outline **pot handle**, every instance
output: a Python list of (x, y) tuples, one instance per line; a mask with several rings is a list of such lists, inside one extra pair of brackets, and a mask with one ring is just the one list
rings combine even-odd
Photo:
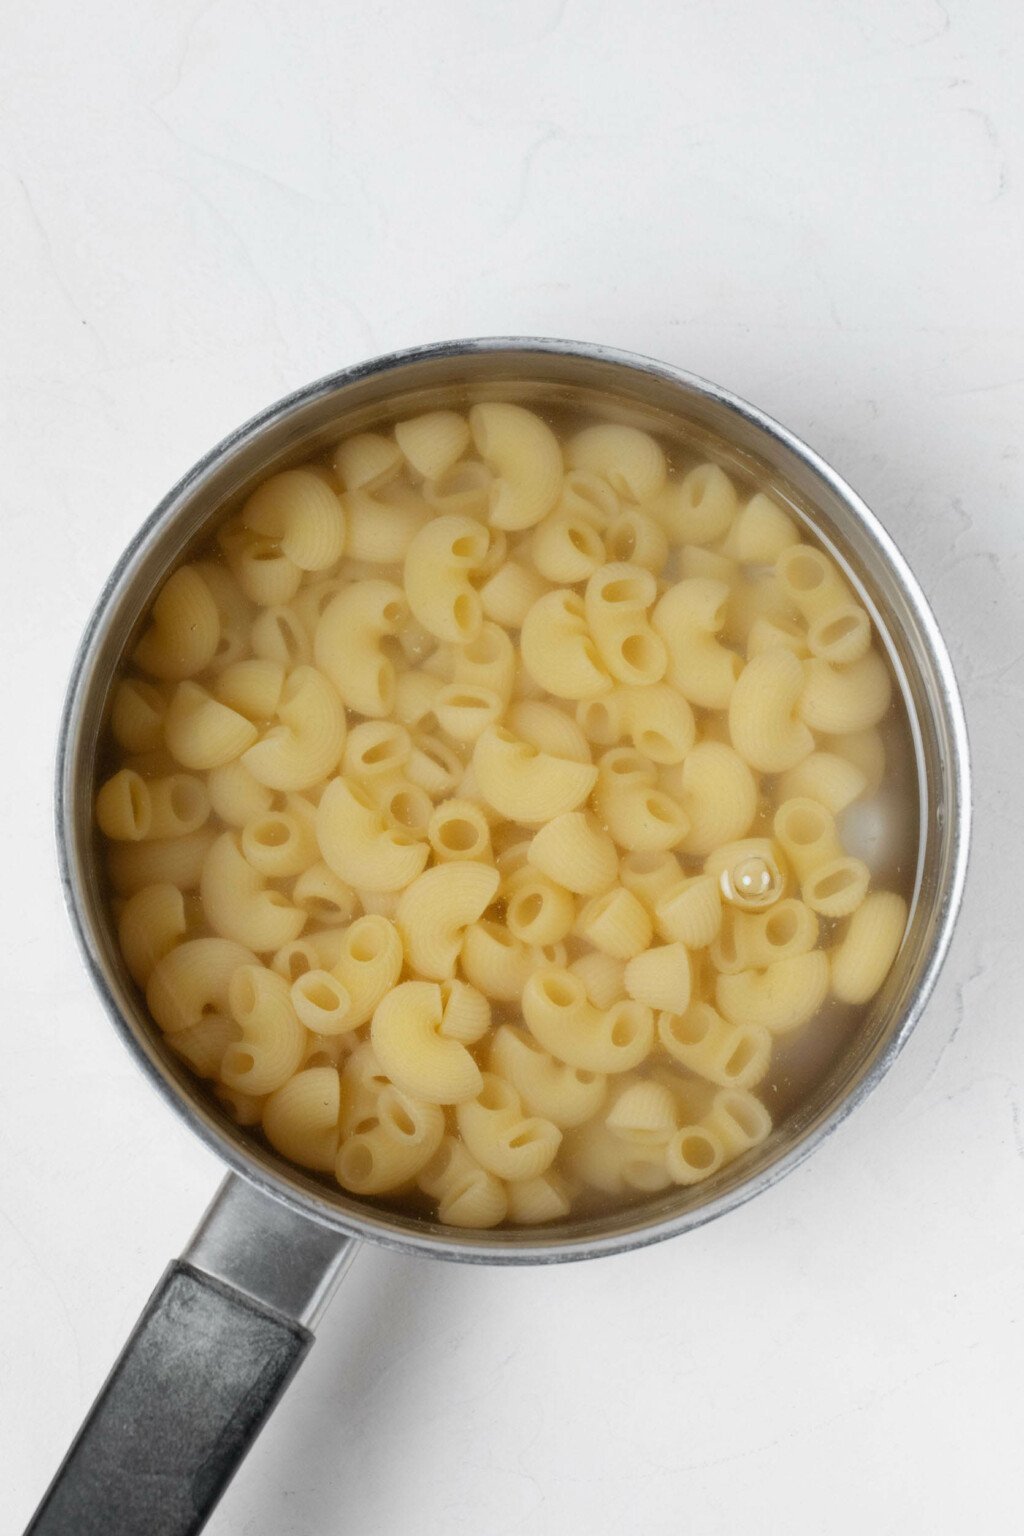
[(357, 1250), (357, 1241), (296, 1213), (230, 1174), (181, 1259), (170, 1265), (144, 1311), (26, 1532), (26, 1536), (190, 1536), (199, 1532), (312, 1344), (312, 1329)]

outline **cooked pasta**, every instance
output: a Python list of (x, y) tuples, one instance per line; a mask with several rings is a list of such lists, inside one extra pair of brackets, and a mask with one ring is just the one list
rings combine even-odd
[(218, 1115), (356, 1200), (382, 1201), (462, 1229), (530, 1228), (673, 1191), (691, 1202), (736, 1159), (752, 1157), (799, 1098), (786, 1088), (804, 1036), (827, 1007), (829, 1029), (862, 1017), (897, 961), (909, 910), (865, 828), (894, 744), (893, 678), (856, 581), (816, 544), (781, 487), (754, 483), (635, 424), (471, 395), (467, 408), (433, 400), (341, 438), (324, 457), (286, 467), (244, 489), (211, 543), (163, 582), (111, 694), (109, 728), (95, 799), (124, 965), (179, 1066), (205, 1081)]

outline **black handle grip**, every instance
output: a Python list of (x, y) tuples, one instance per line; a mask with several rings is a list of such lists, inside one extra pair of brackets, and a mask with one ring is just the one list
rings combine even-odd
[(126, 1345), (28, 1529), (26, 1536), (190, 1536), (200, 1531), (313, 1340), (307, 1329), (180, 1260), (170, 1266)]

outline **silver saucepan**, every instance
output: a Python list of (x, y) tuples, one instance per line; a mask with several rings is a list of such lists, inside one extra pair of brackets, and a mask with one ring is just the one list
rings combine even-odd
[[(442, 344), (385, 357), (338, 373), (287, 397), (223, 441), (186, 475), (148, 519), (113, 571), (85, 633), (74, 667), (60, 734), (55, 804), (60, 864), (67, 905), (87, 964), (113, 1025), (162, 1097), (229, 1166), (228, 1177), (182, 1258), (168, 1268), (29, 1528), (39, 1536), (181, 1536), (199, 1530), (312, 1342), (312, 1330), (362, 1239), (439, 1257), (473, 1262), (546, 1263), (614, 1254), (686, 1232), (766, 1190), (819, 1146), (887, 1071), (924, 1009), (949, 943), (966, 871), (970, 812), (968, 751), (963, 715), (951, 663), (927, 602), (897, 548), (858, 496), (815, 453), (762, 413), (710, 383), (645, 358), (595, 346), (534, 339), (503, 338)], [(762, 1144), (695, 1189), (674, 1190), (636, 1207), (528, 1231), (469, 1233), (371, 1207), (289, 1165), (234, 1126), (161, 1043), (119, 955), (108, 912), (93, 819), (99, 742), (118, 665), (162, 580), (222, 512), (269, 472), (328, 447), (343, 430), (359, 430), (389, 412), (488, 396), (576, 400), (678, 430), (712, 450), (716, 443), (811, 512), (818, 532), (852, 568), (889, 651), (912, 720), (920, 805), (920, 853), (908, 932), (895, 967), (861, 1026), (811, 1092)]]

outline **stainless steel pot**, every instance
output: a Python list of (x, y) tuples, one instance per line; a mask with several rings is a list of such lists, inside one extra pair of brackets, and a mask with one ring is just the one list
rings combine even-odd
[[(175, 1536), (199, 1530), (311, 1342), (313, 1327), (362, 1238), (439, 1257), (479, 1262), (543, 1263), (608, 1255), (685, 1232), (733, 1208), (775, 1183), (819, 1145), (885, 1074), (921, 1014), (948, 946), (965, 876), (970, 813), (968, 752), (963, 714), (950, 661), (927, 603), (897, 548), (854, 492), (806, 446), (757, 410), (707, 382), (652, 360), (600, 347), (535, 339), (500, 338), (443, 344), (389, 356), (335, 374), (288, 397), (231, 435), (186, 475), (149, 518), (114, 570), (89, 623), (73, 671), (61, 731), (56, 794), (59, 855), (66, 900), (88, 966), (114, 1026), (163, 1097), (232, 1170), (182, 1260), (170, 1266), (34, 1519), (32, 1531)], [(921, 849), (908, 934), (896, 966), (864, 1024), (824, 1079), (766, 1143), (695, 1190), (674, 1191), (634, 1209), (531, 1231), (468, 1234), (365, 1205), (290, 1166), (231, 1125), (162, 1044), (121, 961), (108, 919), (92, 821), (99, 739), (118, 663), (161, 581), (220, 513), (269, 471), (328, 446), (344, 430), (357, 430), (387, 410), (488, 397), (563, 398), (679, 430), (712, 450), (717, 443), (811, 512), (820, 533), (852, 567), (886, 641), (911, 712), (921, 794)]]

